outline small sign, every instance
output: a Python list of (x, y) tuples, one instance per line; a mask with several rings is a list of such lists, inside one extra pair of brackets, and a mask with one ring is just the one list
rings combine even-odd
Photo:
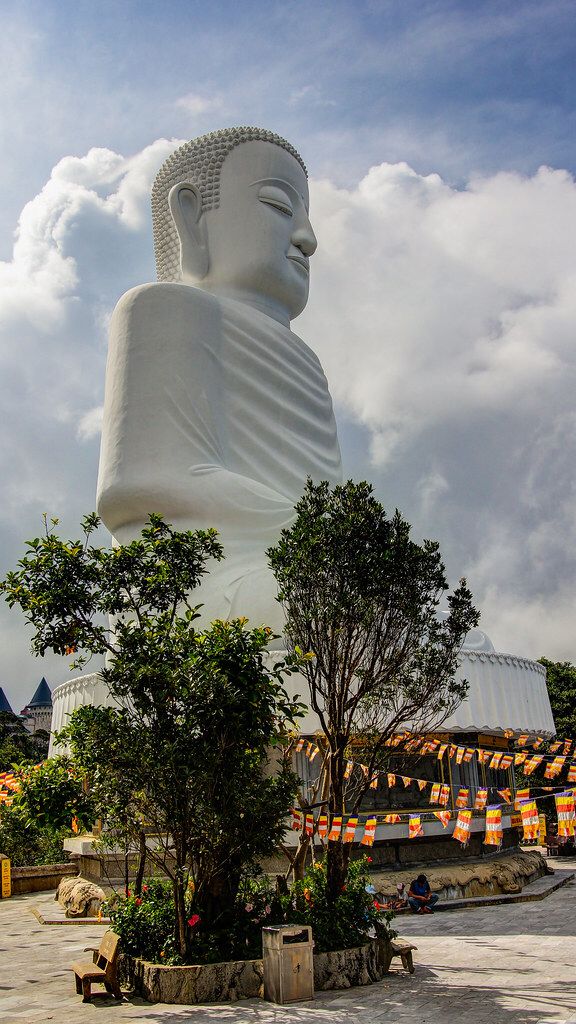
[(1, 898), (7, 898), (11, 896), (11, 861), (7, 858), (3, 858), (1, 862)]

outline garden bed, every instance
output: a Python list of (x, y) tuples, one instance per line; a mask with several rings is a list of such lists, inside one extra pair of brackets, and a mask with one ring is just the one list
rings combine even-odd
[[(139, 995), (148, 1001), (187, 1005), (263, 997), (263, 964), (261, 959), (188, 966), (163, 966), (125, 955), (121, 957), (120, 972), (122, 984), (134, 988)], [(314, 984), (317, 991), (346, 988), (374, 983), (384, 976), (384, 959), (380, 953), (380, 943), (371, 939), (367, 944), (359, 947), (314, 955)]]

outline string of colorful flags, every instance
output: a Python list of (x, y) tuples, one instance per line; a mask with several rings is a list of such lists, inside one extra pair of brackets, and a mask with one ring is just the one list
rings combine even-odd
[[(320, 813), (316, 819), (312, 811), (292, 809), (292, 829), (303, 832), (312, 839), (315, 834), (323, 841), (350, 843), (355, 842), (358, 826), (358, 815), (349, 816), (345, 824), (343, 816), (333, 816), (331, 822), (328, 813)], [(474, 810), (485, 809), (485, 829), (484, 844), (500, 846), (503, 838), (502, 805), (478, 806), (478, 799), (473, 807), (461, 807), (458, 811), (452, 837), (464, 845), (469, 841)], [(373, 846), (378, 824), (397, 824), (407, 819), (409, 840), (424, 836), (421, 813), (408, 812), (404, 814), (385, 813), (379, 822), (376, 815), (369, 816), (360, 826), (363, 830), (359, 845)], [(576, 789), (554, 794), (557, 812), (559, 836), (574, 836), (576, 821)], [(530, 791), (518, 791), (514, 808), (520, 812), (524, 839), (533, 839), (538, 837), (539, 823), (537, 801), (544, 797), (523, 796)], [(452, 812), (448, 810), (432, 811), (445, 829), (452, 818)]]

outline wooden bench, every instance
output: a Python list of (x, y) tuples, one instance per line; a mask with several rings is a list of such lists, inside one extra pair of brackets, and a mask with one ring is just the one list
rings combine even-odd
[(414, 973), (413, 955), (412, 951), (418, 948), (414, 945), (407, 942), (399, 937), (395, 939), (389, 940), (385, 944), (384, 964), (386, 973), (389, 969), (393, 958), (400, 956), (403, 968), (411, 974)]
[(75, 972), (76, 992), (83, 995), (83, 1002), (91, 1002), (91, 986), (94, 981), (104, 985), (107, 992), (113, 994), (116, 999), (123, 999), (117, 977), (117, 965), (120, 937), (110, 930), (104, 934), (98, 949), (87, 947), (84, 952), (93, 951), (93, 962), (79, 962), (73, 963), (71, 969)]

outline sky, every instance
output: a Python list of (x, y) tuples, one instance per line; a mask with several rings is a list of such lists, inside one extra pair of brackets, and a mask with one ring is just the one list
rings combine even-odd
[[(27, 539), (39, 534), (43, 512), (60, 517), (62, 534), (76, 537), (81, 516), (94, 508), (108, 320), (119, 295), (135, 284), (154, 280), (149, 194), (154, 174), (177, 143), (235, 123), (272, 128), (297, 146), (309, 168), (312, 219), (320, 245), (313, 259), (310, 303), (293, 328), (319, 353), (333, 393), (346, 477), (369, 479), (387, 509), (398, 507), (413, 525), (414, 537), (438, 539), (452, 583), (465, 574), (482, 613), (481, 623), (500, 652), (576, 662), (576, 329), (576, 6), (572, 0), (410, 0), (251, 0), (202, 3), (191, 0), (21, 0), (17, 5), (0, 0), (0, 335), (2, 431), (0, 442), (0, 574), (15, 566)], [(21, 613), (0, 608), (0, 683), (18, 712), (44, 674), (52, 687), (71, 676), (66, 658), (33, 659)]]

